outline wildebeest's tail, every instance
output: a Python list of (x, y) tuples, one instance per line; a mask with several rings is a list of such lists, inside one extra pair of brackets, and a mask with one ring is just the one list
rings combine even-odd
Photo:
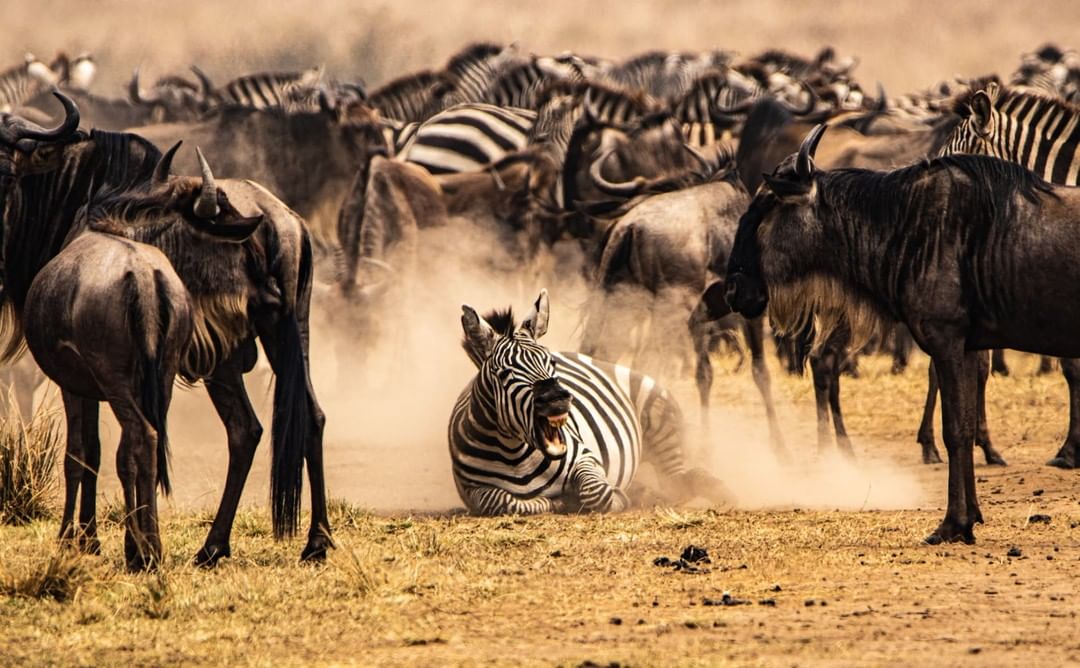
[(160, 272), (154, 271), (154, 298), (157, 308), (155, 312), (145, 308), (153, 305), (143, 305), (136, 277), (129, 274), (125, 287), (127, 293), (128, 319), (133, 341), (139, 350), (136, 369), (140, 408), (143, 415), (157, 434), (157, 482), (163, 493), (168, 495), (172, 492), (169, 477), (169, 456), (167, 429), (166, 384), (173, 380), (164, 378), (165, 361), (164, 357), (168, 348), (168, 335), (171, 325), (171, 313), (167, 287)]
[(290, 312), (277, 321), (275, 346), (277, 350), (272, 426), (271, 508), (275, 537), (291, 536), (295, 533), (298, 523), (301, 499), (303, 464), (306, 444), (310, 429), (311, 406), (308, 395), (306, 367), (299, 325), (294, 311)]

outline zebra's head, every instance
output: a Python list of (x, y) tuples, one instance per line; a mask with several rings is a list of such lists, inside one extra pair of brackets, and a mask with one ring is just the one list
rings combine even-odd
[(536, 341), (547, 331), (549, 312), (547, 292), (543, 289), (529, 315), (519, 324), (515, 324), (511, 309), (493, 312), (481, 317), (468, 305), (463, 306), (462, 322), (464, 331), (463, 348), (480, 370), (475, 383), (497, 424), (500, 435), (525, 443), (552, 458), (561, 458), (567, 454), (567, 438), (574, 438), (568, 422), (572, 396), (559, 382), (551, 352)]
[(967, 154), (997, 155), (1001, 157), (997, 146), (995, 129), (999, 122), (1000, 113), (995, 107), (1002, 89), (995, 83), (991, 82), (985, 89), (974, 91), (966, 101), (957, 103), (955, 111), (961, 116), (962, 120), (942, 147), (938, 155)]

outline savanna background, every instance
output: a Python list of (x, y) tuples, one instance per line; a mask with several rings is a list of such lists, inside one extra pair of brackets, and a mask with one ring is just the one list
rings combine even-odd
[[(225, 434), (202, 390), (176, 392), (170, 419), (176, 497), (163, 503), (166, 564), (157, 576), (122, 573), (120, 516), (112, 458), (119, 432), (109, 418), (103, 428), (103, 557), (81, 558), (55, 554), (56, 520), (0, 529), (0, 659), (3, 663), (458, 664), (832, 664), (1017, 663), (1059, 665), (1080, 659), (1074, 584), (1080, 572), (1080, 487), (1075, 474), (1042, 467), (1063, 439), (1068, 415), (1061, 375), (1035, 376), (1035, 359), (1013, 354), (1013, 375), (990, 381), (991, 431), (1010, 468), (977, 469), (986, 518), (977, 546), (921, 546), (943, 509), (946, 469), (920, 465), (914, 434), (924, 391), (926, 360), (921, 354), (903, 376), (892, 376), (885, 358), (865, 358), (860, 379), (843, 379), (843, 404), (858, 458), (854, 463), (817, 451), (811, 381), (784, 376), (769, 357), (791, 462), (780, 465), (769, 452), (762, 408), (747, 367), (735, 373), (736, 357), (719, 357), (710, 433), (701, 432), (692, 383), (678, 375), (669, 381), (684, 402), (691, 452), (724, 479), (738, 501), (728, 508), (682, 508), (612, 516), (476, 519), (460, 516), (446, 451), (445, 426), (452, 402), (473, 371), (458, 345), (460, 305), (526, 307), (540, 287), (484, 272), (478, 259), (494, 251), (481, 239), (456, 238), (454, 247), (430, 265), (412, 312), (384, 315), (397, 334), (364, 351), (317, 303), (313, 349), (316, 390), (327, 413), (326, 459), (337, 547), (324, 568), (297, 565), (298, 543), (273, 543), (265, 504), (268, 456), (264, 442), (233, 537), (233, 557), (211, 574), (189, 566), (221, 493), (226, 459)], [(869, 91), (879, 80), (892, 95), (919, 89), (946, 78), (1012, 72), (1020, 54), (1047, 42), (1077, 47), (1080, 3), (894, 2), (591, 2), (497, 3), (407, 0), (392, 2), (92, 2), (7, 2), (0, 25), (0, 64), (18, 63), (24, 53), (93, 52), (100, 69), (93, 93), (119, 97), (136, 65), (147, 79), (199, 64), (219, 83), (246, 72), (325, 65), (330, 76), (375, 85), (419, 68), (434, 67), (471, 40), (509, 41), (537, 54), (570, 50), (618, 59), (651, 49), (731, 49), (746, 55), (772, 47), (810, 55), (826, 44), (859, 60), (856, 76)], [(551, 275), (552, 348), (574, 348), (586, 295), (576, 264), (567, 258)], [(707, 548), (713, 561), (697, 573), (653, 565), (656, 556), (677, 557), (689, 543)], [(269, 377), (255, 373), (248, 382), (268, 424)]]

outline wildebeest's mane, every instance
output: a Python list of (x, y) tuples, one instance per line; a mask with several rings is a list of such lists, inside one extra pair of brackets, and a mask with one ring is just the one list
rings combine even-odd
[(516, 327), (515, 319), (512, 307), (508, 307), (504, 309), (496, 309), (486, 313), (483, 316), (484, 320), (499, 334), (503, 336), (508, 336), (512, 335)]

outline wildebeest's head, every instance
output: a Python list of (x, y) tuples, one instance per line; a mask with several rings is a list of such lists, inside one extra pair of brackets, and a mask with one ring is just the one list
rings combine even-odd
[(536, 342), (548, 329), (549, 305), (546, 289), (540, 293), (531, 312), (520, 325), (515, 325), (511, 310), (491, 312), (482, 318), (469, 306), (463, 306), (462, 323), (465, 335), (463, 345), (470, 358), (480, 369), (475, 381), (480, 395), (493, 404), (485, 407), (500, 435), (526, 444), (552, 458), (560, 458), (566, 455), (568, 438), (576, 439), (572, 423), (568, 422), (572, 396), (559, 381), (550, 350)]
[(817, 245), (821, 230), (814, 213), (816, 202), (815, 171), (813, 155), (826, 127), (819, 124), (804, 140), (799, 151), (781, 162), (771, 175), (766, 175), (747, 211), (740, 219), (728, 265), (726, 298), (735, 311), (747, 317), (757, 317), (763, 313), (769, 301), (768, 291), (770, 282), (787, 283), (797, 280), (800, 272), (798, 261), (800, 250)]
[(64, 143), (76, 139), (80, 116), (75, 103), (61, 93), (55, 92), (65, 110), (65, 119), (57, 128), (48, 130), (15, 115), (0, 113), (0, 196), (4, 195), (12, 180), (26, 175), (54, 169), (59, 158), (60, 150)]

